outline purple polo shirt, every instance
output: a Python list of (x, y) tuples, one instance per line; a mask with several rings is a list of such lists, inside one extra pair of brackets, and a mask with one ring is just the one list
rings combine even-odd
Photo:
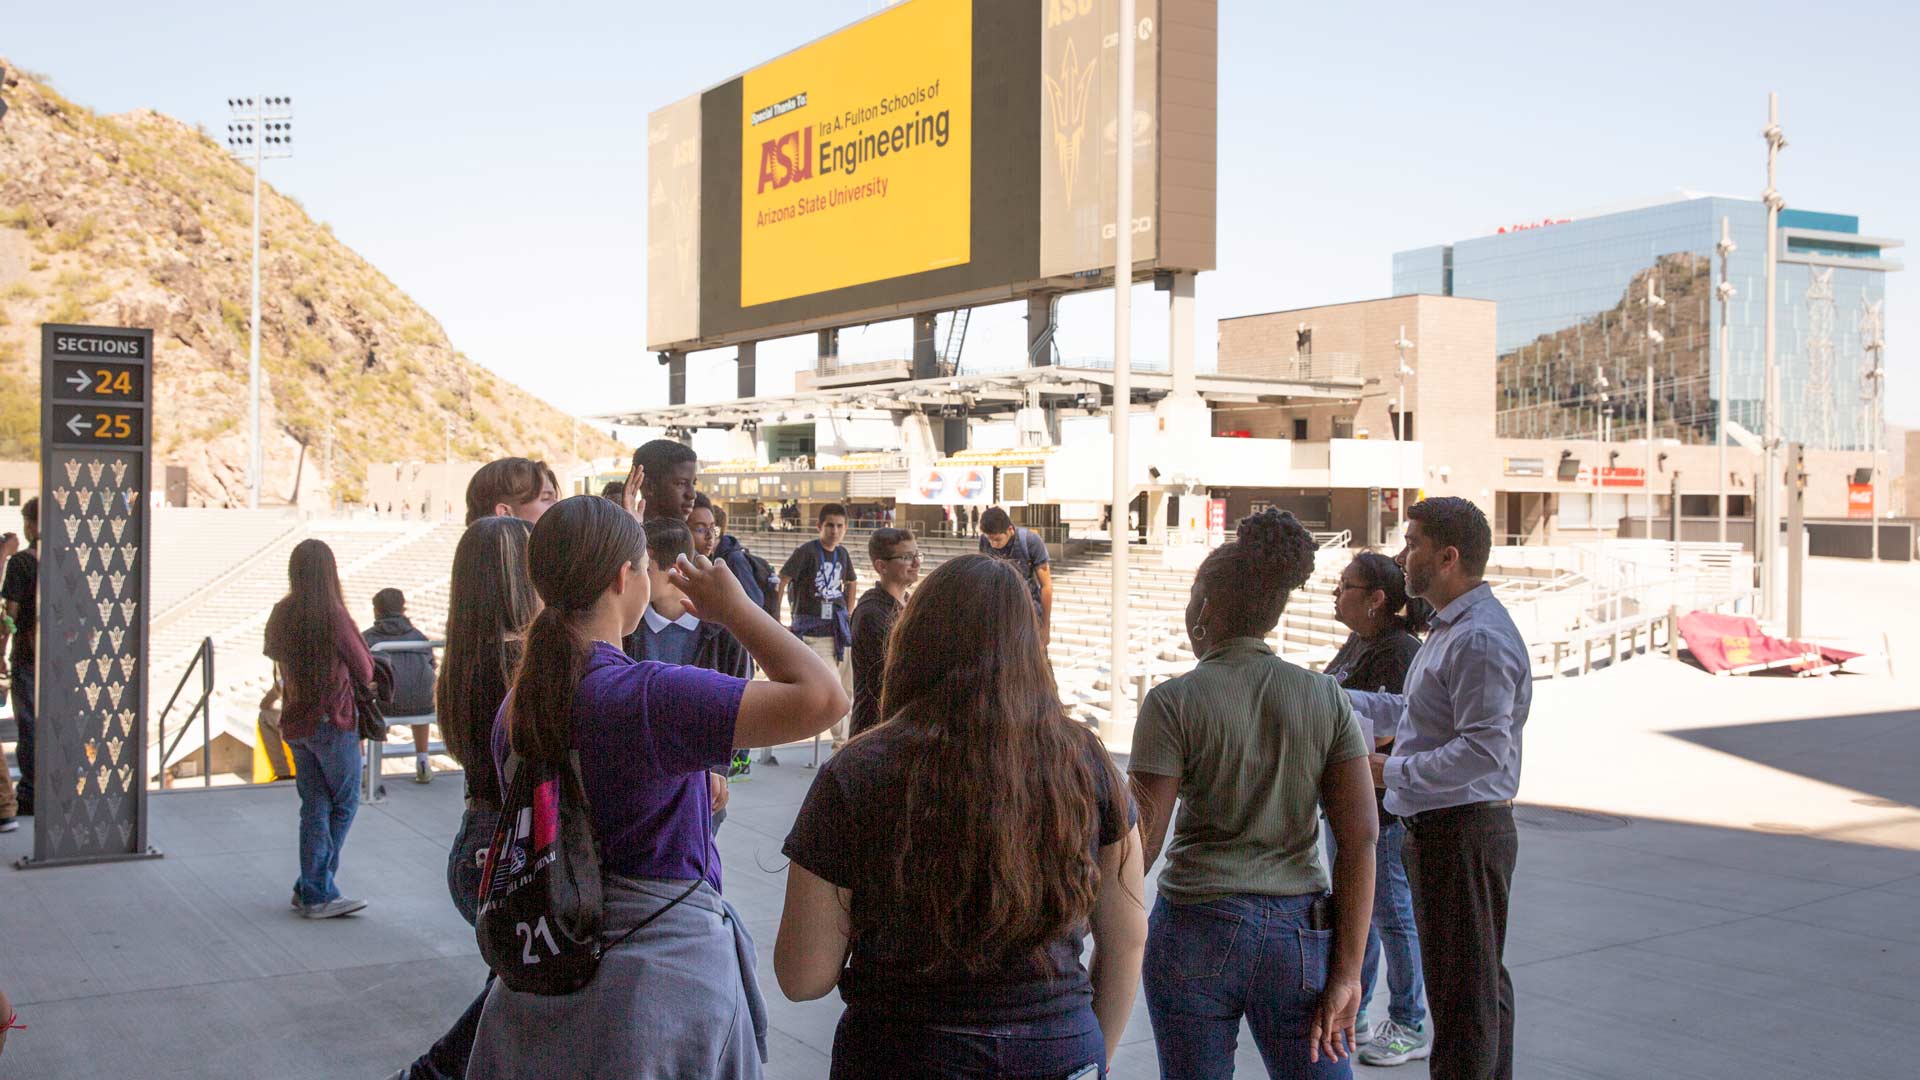
[[(746, 681), (703, 669), (632, 660), (616, 647), (597, 641), (573, 701), (574, 744), (580, 755), (584, 783), (603, 870), (631, 877), (691, 880), (705, 871), (716, 891), (721, 885), (720, 858), (711, 840), (711, 800), (707, 777), (709, 769), (724, 769), (732, 757), (736, 721)], [(492, 750), (504, 785), (508, 743), (507, 710), (510, 700), (499, 709), (492, 734)]]

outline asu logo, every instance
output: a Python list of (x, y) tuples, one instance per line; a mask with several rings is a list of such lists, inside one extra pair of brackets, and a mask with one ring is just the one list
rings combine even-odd
[(1082, 68), (1080, 64), (1075, 43), (1069, 39), (1065, 50), (1058, 80), (1049, 74), (1044, 77), (1050, 108), (1057, 163), (1064, 184), (1070, 192), (1079, 172), (1092, 81), (1098, 64), (1097, 58)]
[(810, 179), (814, 176), (812, 127), (808, 126), (763, 143), (758, 183), (756, 194), (763, 193), (770, 187), (779, 189), (792, 182)]

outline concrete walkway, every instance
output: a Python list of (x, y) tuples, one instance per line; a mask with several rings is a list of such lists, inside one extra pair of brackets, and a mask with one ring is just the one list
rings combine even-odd
[[(1508, 954), (1518, 994), (1519, 1078), (1906, 1078), (1920, 1073), (1902, 1038), (1920, 1016), (1920, 686), (1913, 671), (1819, 679), (1720, 679), (1656, 657), (1579, 679), (1539, 682), (1528, 737), (1521, 847)], [(166, 859), (105, 866), (0, 872), (0, 979), (29, 1028), (10, 1038), (0, 1078), (383, 1078), (427, 1046), (478, 991), (483, 975), (470, 932), (445, 897), (445, 852), (460, 810), (457, 775), (423, 788), (394, 777), (389, 802), (363, 809), (345, 852), (342, 885), (372, 904), (362, 916), (308, 923), (289, 912), (297, 804), (290, 786), (155, 796), (152, 835)], [(796, 1005), (779, 997), (770, 958), (785, 879), (779, 847), (812, 777), (802, 750), (735, 787), (732, 812), (720, 835), (728, 894), (755, 933), (774, 1026), (769, 1077), (825, 1077), (838, 999)], [(1920, 667), (1920, 567), (1870, 568), (1815, 562), (1808, 623), (1877, 638), (1884, 629), (1909, 667)], [(1157, 1075), (1144, 1005), (1137, 1007), (1112, 1075), (1131, 1079)], [(31, 849), (26, 830), (0, 837), (5, 864)], [(1236, 1058), (1242, 1077), (1265, 1075), (1248, 1037)], [(1355, 1073), (1360, 1076), (1426, 1077), (1420, 1065)]]

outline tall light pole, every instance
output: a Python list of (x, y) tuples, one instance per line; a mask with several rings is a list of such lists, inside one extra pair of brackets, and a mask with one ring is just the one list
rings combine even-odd
[(1884, 352), (1883, 301), (1869, 301), (1863, 297), (1859, 325), (1863, 351), (1868, 354), (1869, 364), (1863, 376), (1864, 384), (1862, 391), (1870, 457), (1870, 476), (1872, 511), (1870, 515), (1871, 555), (1876, 563), (1879, 559), (1879, 521), (1882, 515), (1879, 489), (1881, 444), (1884, 437), (1883, 405), (1884, 379), (1883, 356)]
[(1730, 281), (1729, 263), (1736, 246), (1731, 239), (1729, 217), (1723, 215), (1721, 239), (1715, 247), (1720, 259), (1720, 279), (1715, 292), (1721, 305), (1720, 334), (1720, 386), (1717, 427), (1719, 489), (1718, 524), (1718, 541), (1723, 544), (1727, 541), (1728, 515), (1728, 493), (1727, 430), (1729, 407), (1731, 357), (1730, 332), (1730, 307), (1735, 291)]
[(1778, 93), (1769, 92), (1768, 126), (1762, 132), (1767, 145), (1767, 186), (1762, 195), (1767, 211), (1766, 249), (1764, 255), (1766, 297), (1764, 304), (1763, 464), (1760, 491), (1766, 513), (1756, 536), (1756, 554), (1762, 562), (1762, 614), (1770, 619), (1778, 616), (1778, 586), (1775, 573), (1779, 539), (1779, 494), (1783, 480), (1779, 449), (1779, 390), (1776, 357), (1776, 286), (1779, 212), (1786, 203), (1775, 186), (1778, 153), (1788, 145), (1778, 121)]
[[(1653, 324), (1655, 311), (1665, 308), (1667, 302), (1657, 293), (1658, 265), (1657, 261), (1647, 280), (1646, 313), (1646, 384), (1644, 405), (1646, 412), (1646, 458), (1643, 473), (1645, 536), (1650, 541), (1653, 537), (1654, 502), (1653, 477), (1655, 469), (1655, 438), (1653, 350), (1665, 341), (1663, 335)], [(1679, 536), (1670, 538), (1677, 544)]]
[[(1596, 364), (1596, 384), (1600, 392), (1599, 398), (1601, 406), (1600, 440), (1604, 445), (1610, 441), (1612, 407), (1609, 389), (1610, 385), (1603, 365)], [(1596, 480), (1600, 474), (1596, 471)]]
[(263, 456), (261, 432), (260, 317), (260, 203), (262, 162), (266, 159), (292, 157), (292, 103), (290, 97), (270, 97), (237, 97), (227, 99), (232, 118), (228, 126), (228, 142), (231, 154), (243, 161), (251, 158), (253, 177), (252, 246), (252, 293), (249, 350), (250, 423), (248, 508), (258, 509), (263, 479)]
[(1135, 0), (1119, 0), (1117, 21), (1115, 135), (1114, 362), (1112, 452), (1112, 505), (1110, 527), (1112, 557), (1110, 691), (1107, 733), (1116, 736), (1132, 729), (1132, 717), (1126, 691), (1130, 642), (1127, 597), (1127, 574), (1130, 534), (1127, 524), (1131, 500), (1130, 467), (1131, 319), (1133, 188), (1133, 118), (1135, 102), (1134, 69), (1137, 25)]
[[(1398, 409), (1396, 414), (1395, 435), (1396, 443), (1404, 443), (1406, 435), (1404, 430), (1406, 413), (1405, 404), (1405, 384), (1408, 377), (1415, 374), (1415, 370), (1407, 363), (1406, 356), (1408, 350), (1414, 348), (1414, 343), (1407, 339), (1402, 325), (1394, 345), (1398, 353)], [(1404, 477), (1404, 445), (1396, 447), (1396, 472), (1398, 487), (1396, 506), (1396, 528), (1404, 532), (1403, 524), (1406, 520)]]

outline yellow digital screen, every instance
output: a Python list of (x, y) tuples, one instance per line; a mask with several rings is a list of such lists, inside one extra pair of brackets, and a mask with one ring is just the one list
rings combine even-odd
[(972, 0), (911, 0), (745, 74), (742, 89), (740, 305), (745, 307), (967, 263), (971, 257)]

